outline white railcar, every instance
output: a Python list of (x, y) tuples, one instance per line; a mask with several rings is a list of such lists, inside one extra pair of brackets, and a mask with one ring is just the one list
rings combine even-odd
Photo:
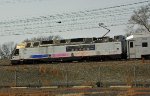
[(135, 58), (139, 59), (137, 58), (143, 58), (141, 57), (146, 58), (150, 58), (150, 33), (141, 33), (139, 34), (135, 34), (128, 36), (126, 40), (127, 40), (127, 58), (131, 59)]

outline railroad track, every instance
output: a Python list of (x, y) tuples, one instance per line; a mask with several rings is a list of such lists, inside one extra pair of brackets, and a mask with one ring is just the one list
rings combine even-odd
[[(80, 61), (66, 62), (55, 62), (45, 63), (47, 62), (43, 63), (28, 64), (24, 63), (26, 64), (17, 64), (20, 65), (43, 65), (58, 64), (69, 64), (67, 63), (72, 64), (87, 64), (91, 63), (94, 64), (92, 63), (103, 64), (109, 64), (114, 63), (123, 64), (127, 63), (125, 64), (134, 64), (132, 63), (139, 64), (150, 64), (150, 60), (143, 60), (145, 61), (141, 60), (136, 60), (132, 59), (134, 60), (111, 60), (107, 61), (109, 60), (105, 61), (87, 61), (89, 62), (85, 61)], [(9, 60), (0, 60), (0, 66), (12, 66), (12, 65)], [(18, 65), (13, 65), (16, 66)]]

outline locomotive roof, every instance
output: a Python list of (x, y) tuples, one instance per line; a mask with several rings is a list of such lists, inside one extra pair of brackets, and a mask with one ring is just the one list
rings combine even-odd
[(139, 33), (137, 34), (133, 34), (127, 37), (126, 40), (131, 40), (135, 38), (148, 37), (150, 37), (150, 33)]
[(23, 42), (17, 45), (17, 47), (18, 49), (32, 47), (44, 46), (55, 45), (61, 45), (76, 44), (80, 44), (95, 43), (110, 42), (114, 41), (114, 39), (109, 37), (95, 37), (91, 38), (77, 38), (67, 39), (55, 40), (51, 40), (37, 41), (29, 41)]

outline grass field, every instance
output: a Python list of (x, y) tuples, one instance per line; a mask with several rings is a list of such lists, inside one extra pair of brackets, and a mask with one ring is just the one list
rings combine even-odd
[(111, 85), (138, 85), (138, 87), (149, 87), (150, 81), (150, 60), (146, 60), (143, 62), (142, 60), (122, 61), (115, 61), (95, 62), (86, 62), (66, 63), (45, 64), (27, 65), (6, 66), (10, 64), (8, 60), (2, 60), (4, 61), (0, 61), (0, 75), (1, 79), (0, 80), (0, 84), (1, 88), (4, 87), (16, 86), (21, 87), (32, 87), (32, 88), (44, 86), (57, 86), (61, 88), (63, 88), (67, 86), (69, 87), (74, 86), (91, 86), (95, 88), (97, 87), (96, 84), (99, 80), (103, 86), (107, 88)]
[[(115, 61), (95, 62), (86, 62), (66, 63), (44, 64), (28, 65), (5, 66), (1, 66), (0, 69), (0, 75), (1, 77), (0, 82), (0, 86), (41, 86), (60, 85), (87, 85), (93, 85), (93, 87), (95, 83), (99, 81), (103, 83), (106, 87), (110, 83), (118, 83), (131, 84), (140, 82), (141, 83), (149, 83), (150, 81), (150, 60), (146, 60), (144, 63), (140, 60), (133, 60), (131, 61)], [(5, 64), (8, 65), (10, 64), (4, 63), (0, 65), (3, 65)]]

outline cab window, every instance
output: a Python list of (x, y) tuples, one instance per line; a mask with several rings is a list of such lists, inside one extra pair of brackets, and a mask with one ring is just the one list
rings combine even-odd
[(133, 42), (130, 42), (130, 48), (133, 48)]
[(31, 46), (31, 43), (27, 43), (26, 48), (27, 48)]
[(14, 55), (17, 56), (19, 55), (19, 49), (16, 49)]

